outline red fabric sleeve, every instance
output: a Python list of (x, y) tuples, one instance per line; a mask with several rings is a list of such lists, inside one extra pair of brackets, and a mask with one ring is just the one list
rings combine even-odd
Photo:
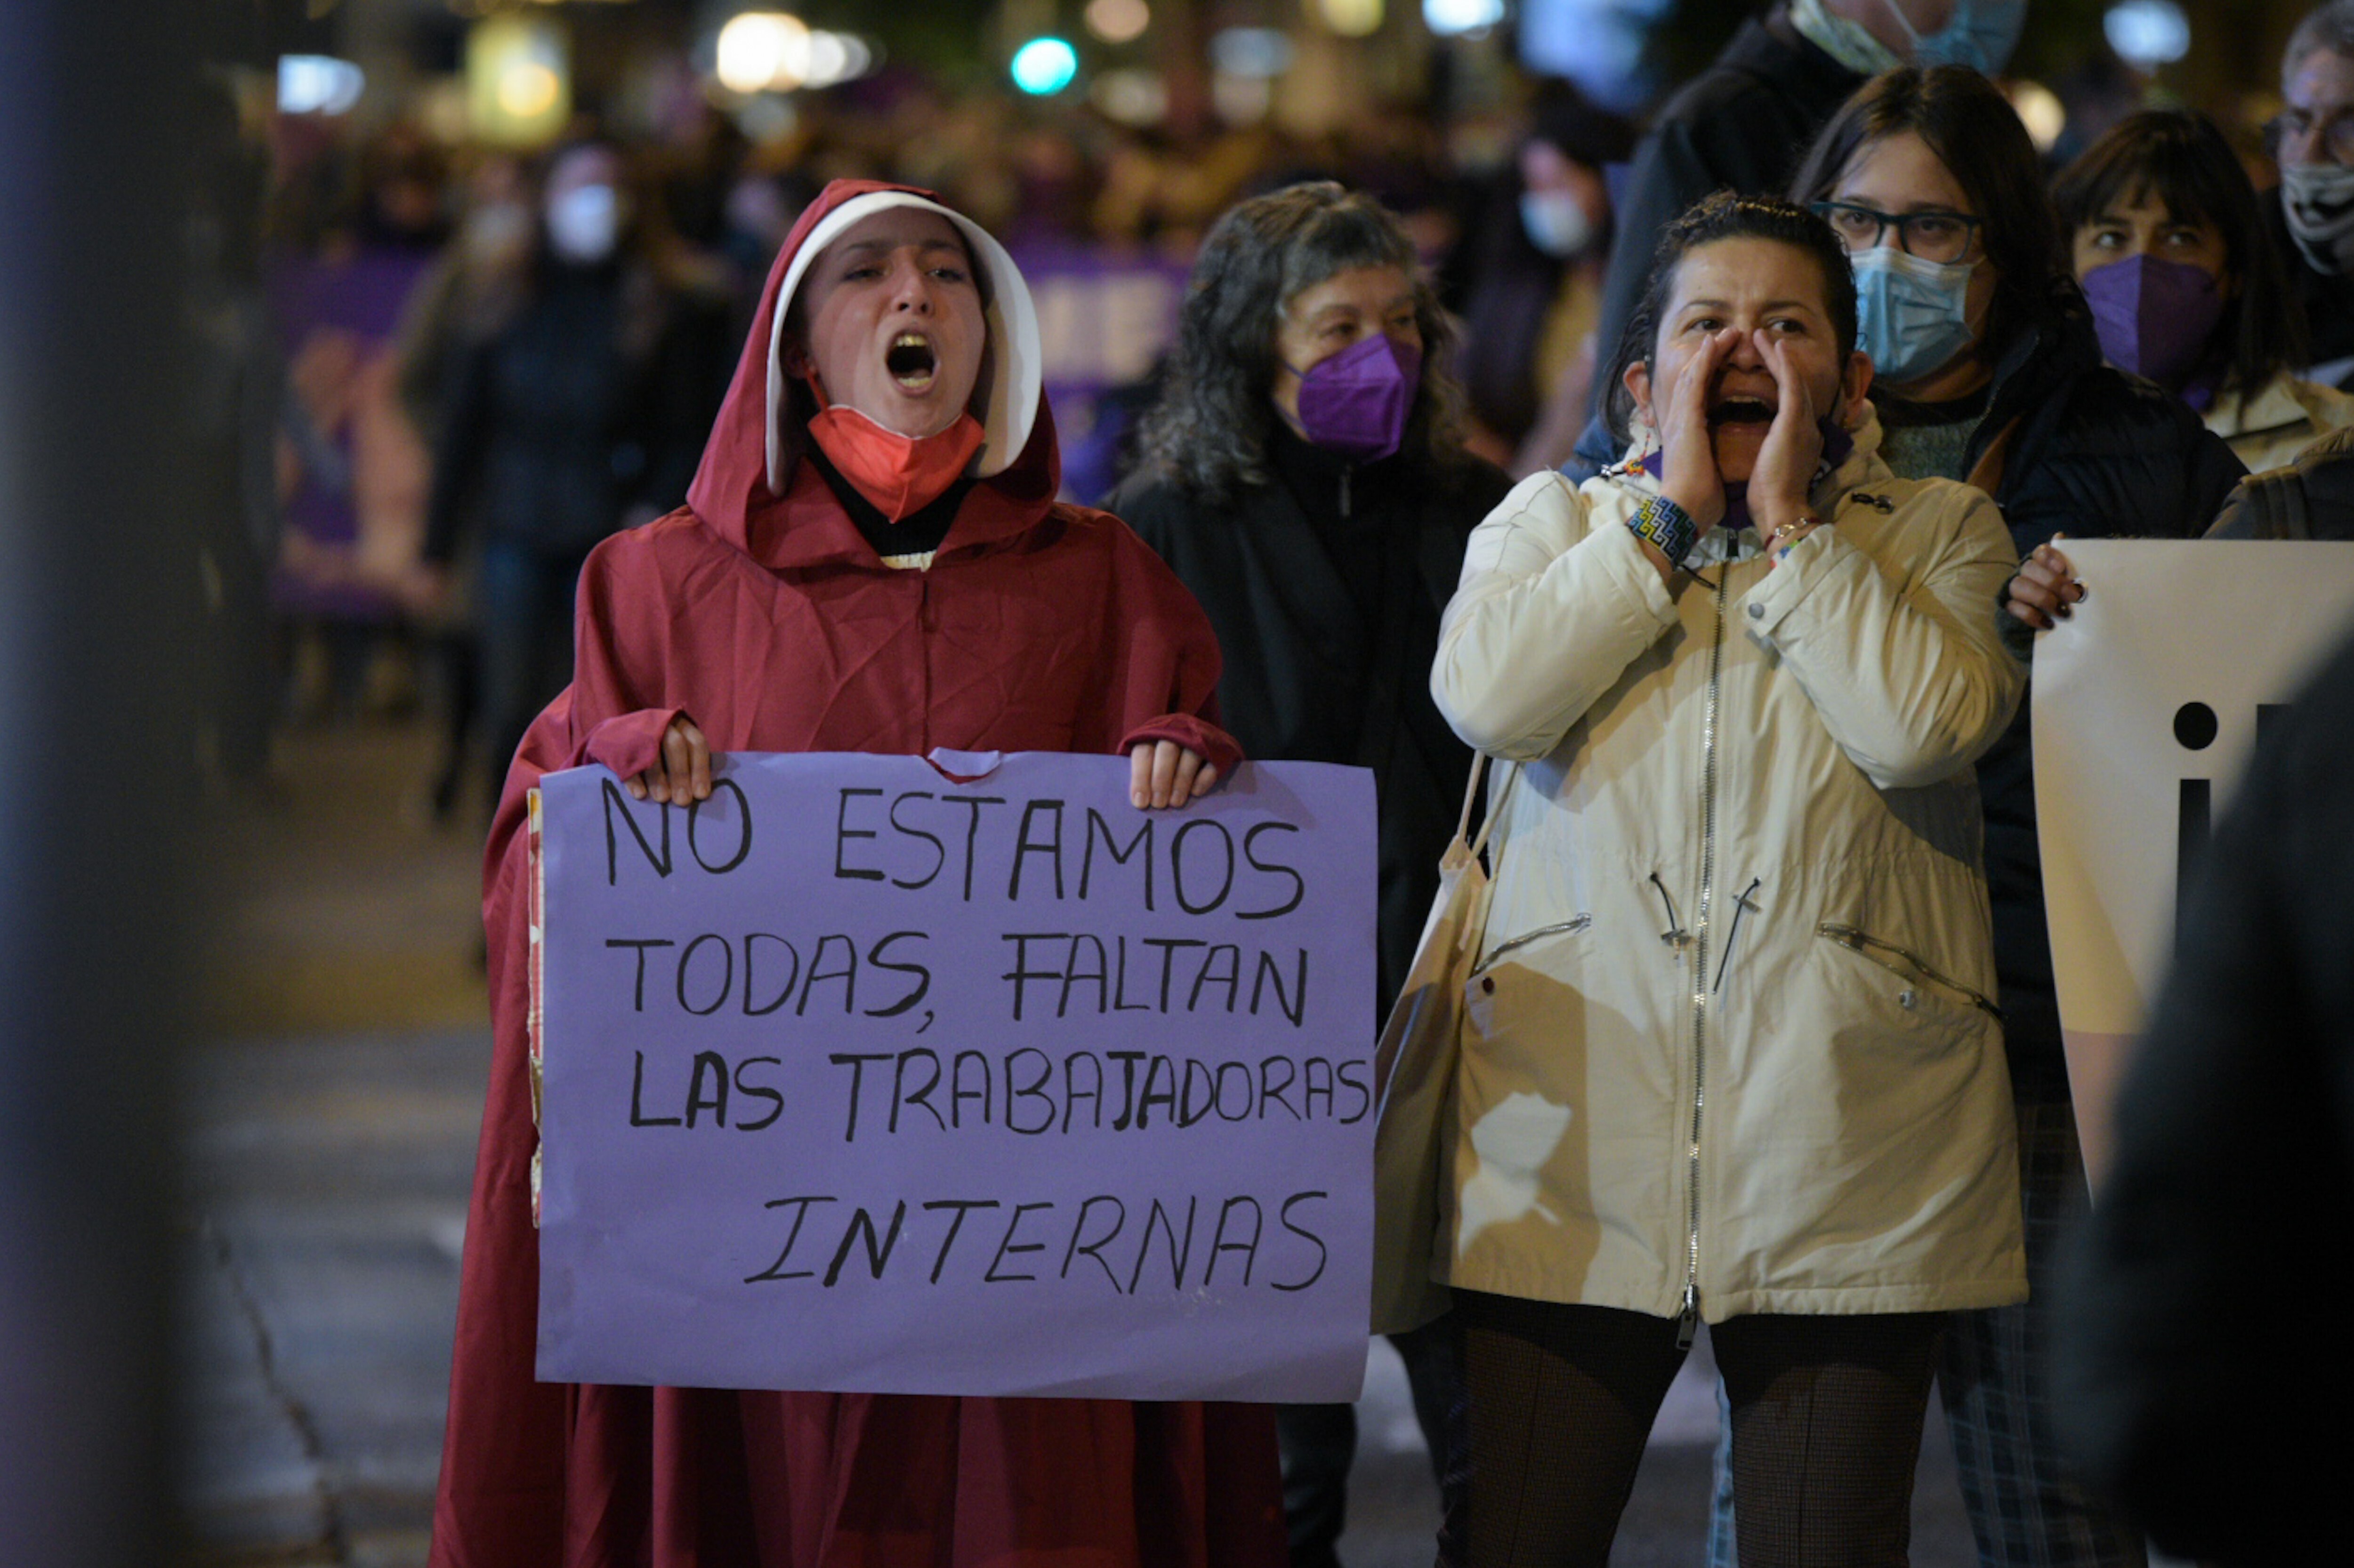
[(649, 769), (660, 758), (662, 738), (673, 721), (689, 716), (683, 707), (637, 709), (597, 723), (576, 750), (575, 764), (599, 763), (625, 779)]
[(1119, 742), (1119, 750), (1124, 755), (1139, 744), (1169, 740), (1195, 752), (1216, 768), (1221, 778), (1229, 776), (1243, 758), (1242, 747), (1233, 736), (1206, 717), (1195, 714), (1170, 713), (1149, 719), (1130, 729)]

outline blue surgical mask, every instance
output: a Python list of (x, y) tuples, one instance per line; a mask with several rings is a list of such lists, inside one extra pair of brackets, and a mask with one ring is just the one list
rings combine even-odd
[(1958, 0), (1946, 26), (1925, 37), (1916, 32), (1895, 0), (1882, 0), (1911, 42), (1910, 59), (1922, 69), (1943, 64), (1963, 65), (1990, 78), (2001, 74), (2017, 44), (2024, 24), (2025, 0)]
[(1893, 386), (1902, 386), (1935, 373), (1971, 345), (1974, 335), (1967, 320), (1967, 291), (1975, 262), (1938, 263), (1914, 257), (1893, 246), (1882, 246), (1850, 255), (1858, 297), (1858, 346), (1872, 359), (1876, 376)]

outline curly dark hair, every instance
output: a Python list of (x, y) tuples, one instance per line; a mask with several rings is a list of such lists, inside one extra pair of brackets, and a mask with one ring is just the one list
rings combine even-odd
[(1214, 502), (1231, 501), (1243, 487), (1268, 483), (1267, 441), (1277, 413), (1271, 397), (1276, 372), (1278, 313), (1283, 303), (1340, 272), (1360, 267), (1396, 267), (1413, 281), (1416, 319), (1425, 344), (1423, 369), (1400, 451), (1434, 463), (1452, 462), (1461, 455), (1460, 394), (1447, 369), (1454, 334), (1402, 226), (1375, 198), (1330, 181), (1294, 185), (1240, 203), (1219, 218), (1205, 238), (1186, 288), (1167, 390), (1144, 422), (1141, 445), (1145, 469)]
[(1630, 365), (1651, 363), (1659, 321), (1672, 297), (1676, 274), (1686, 254), (1701, 246), (1725, 239), (1755, 238), (1783, 243), (1814, 260), (1824, 279), (1825, 301), (1840, 366), (1845, 364), (1855, 344), (1858, 327), (1857, 296), (1847, 250), (1825, 219), (1804, 207), (1780, 198), (1721, 190), (1704, 197), (1667, 227), (1655, 251), (1647, 291), (1630, 315), (1608, 367), (1604, 410), (1609, 429), (1622, 449), (1630, 439), (1635, 400), (1624, 379)]
[(2264, 226), (2258, 196), (2241, 161), (2216, 123), (2193, 110), (2143, 111), (2120, 122), (2068, 165), (2054, 182), (2052, 194), (2064, 237), (2071, 238), (2117, 203), (2134, 204), (2154, 197), (2176, 223), (2206, 225), (2215, 229), (2224, 241), (2226, 270), (2237, 287), (2216, 326), (2212, 342), (2228, 351), (2232, 380), (2252, 391), (2283, 368), (2306, 362), (2303, 309), (2290, 289), (2281, 256)]
[(2051, 314), (2055, 281), (2071, 280), (2041, 160), (2021, 122), (1998, 87), (1967, 66), (1940, 65), (1925, 70), (1909, 66), (1883, 72), (1861, 87), (1819, 132), (1793, 182), (1791, 196), (1803, 205), (1830, 198), (1849, 165), (1865, 146), (1908, 132), (1917, 136), (1954, 176), (1978, 219), (1986, 260), (1996, 269), (1996, 285), (1984, 332), (1974, 353), (1989, 366), (2024, 333)]

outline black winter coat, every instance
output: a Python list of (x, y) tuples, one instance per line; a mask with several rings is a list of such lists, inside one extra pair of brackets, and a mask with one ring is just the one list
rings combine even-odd
[(2354, 1226), (2354, 644), (2347, 641), (2258, 746), (2242, 787), (2216, 830), (2183, 911), (2175, 961), (2115, 1104), (2116, 1156), (2062, 1281), (2054, 1414), (2086, 1472), (2173, 1552), (2207, 1562), (2272, 1564), (2341, 1561), (2354, 1362), (2300, 1330), (2331, 1313), (2327, 1270)]
[(1441, 612), (1457, 588), (1467, 535), (1507, 494), (1511, 481), (1498, 469), (1472, 459), (1437, 471), (1401, 456), (1357, 468), (1308, 445), (1278, 425), (1270, 442), (1276, 482), (1247, 487), (1232, 503), (1215, 503), (1146, 470), (1128, 482), (1109, 503), (1174, 569), (1211, 617), (1225, 662), (1218, 694), (1223, 722), (1252, 758), (1364, 765), (1375, 769), (1379, 815), (1379, 1001), (1384, 1010), (1395, 999), (1437, 886), (1437, 864), (1458, 820), (1471, 755), (1439, 715), (1428, 691)]
[(1614, 216), (1615, 234), (1596, 330), (1596, 413), (1579, 441), (1573, 477), (1587, 478), (1623, 455), (1600, 419), (1606, 370), (1615, 355), (1626, 324), (1649, 285), (1656, 250), (1664, 229), (1699, 199), (1723, 187), (1745, 195), (1783, 195), (1815, 133), (1866, 79), (1797, 33), (1779, 5), (1765, 16), (1746, 21), (1713, 62), (1670, 98), (1638, 147)]
[(662, 513), (682, 504), (716, 408), (720, 382), (699, 347), (683, 302), (652, 296), (652, 281), (618, 266), (578, 270), (549, 264), (531, 295), (500, 329), (465, 351), (454, 373), (445, 409), (424, 552), (433, 561), (451, 558), (472, 500), (486, 534), (554, 557), (578, 557), (620, 525), (631, 507)]
[[(1988, 408), (1968, 450), (1965, 468), (1975, 468), (1993, 442), (2009, 431), (1995, 497), (2021, 556), (2062, 531), (2073, 537), (2196, 537), (2204, 533), (2245, 471), (2225, 443), (2207, 429), (2188, 405), (2151, 383), (2104, 366), (2088, 310), (2073, 281), (2056, 287), (2045, 321), (2000, 356)], [(2023, 702), (2013, 724), (1978, 762), (1998, 975), (2015, 1089), (2022, 1099), (2065, 1100), (2066, 1084), (2044, 911), (2029, 737), (2029, 704)]]

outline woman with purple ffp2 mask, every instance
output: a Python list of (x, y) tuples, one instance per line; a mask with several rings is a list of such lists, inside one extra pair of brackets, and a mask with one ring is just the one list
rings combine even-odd
[(2236, 154), (2214, 122), (2194, 111), (2167, 110), (2137, 113), (2112, 129), (2063, 171), (2054, 187), (2054, 201), (2070, 240), (2073, 270), (2091, 305), (2104, 355), (2111, 364), (2157, 381), (2191, 404), (2253, 471), (2283, 464), (2313, 440), (2354, 422), (2354, 396), (2298, 378), (2290, 368), (2304, 362), (2304, 321), (2260, 214), (2257, 195)]
[[(1395, 999), (1437, 888), (1437, 868), (1465, 789), (1470, 754), (1441, 720), (1427, 687), (1441, 609), (1457, 583), (1468, 534), (1510, 489), (1502, 472), (1462, 450), (1459, 394), (1446, 368), (1454, 336), (1399, 221), (1368, 196), (1322, 183), (1297, 185), (1239, 203), (1206, 237), (1187, 290), (1166, 392), (1142, 426), (1144, 463), (1108, 503), (1169, 563), (1210, 616), (1225, 658), (1218, 691), (1223, 721), (1253, 758), (1350, 763), (1374, 769), (1379, 802), (1378, 1008)], [(1334, 1563), (1355, 1433), (1350, 1406), (1286, 1406), (1278, 1414), (1293, 1564)], [(1397, 1338), (1447, 1503), (1459, 1493), (1458, 1441), (1444, 1427), (1455, 1383), (1450, 1326), (1444, 1320)]]

